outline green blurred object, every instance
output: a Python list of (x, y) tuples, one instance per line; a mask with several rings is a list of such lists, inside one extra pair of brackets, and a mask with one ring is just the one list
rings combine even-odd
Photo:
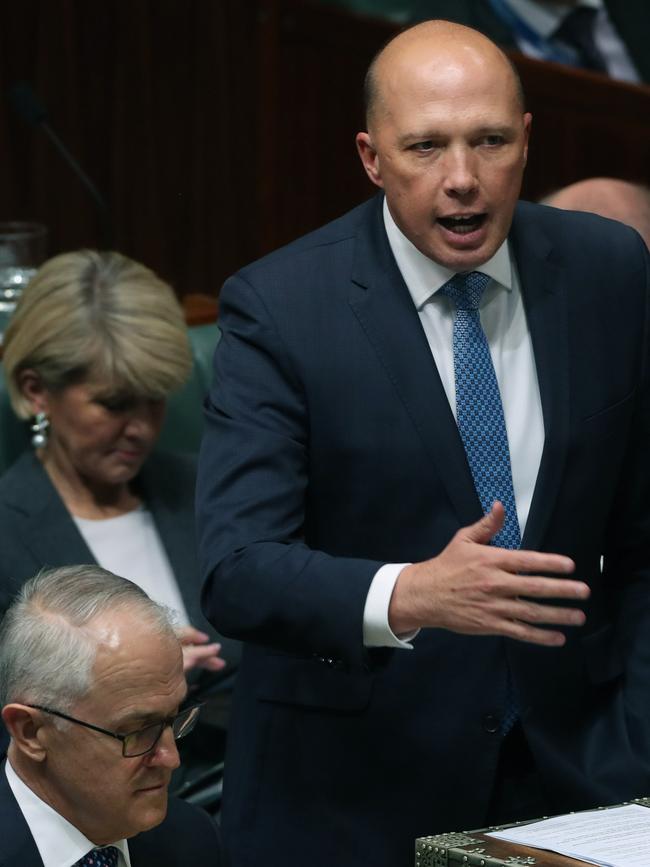
[[(198, 453), (203, 427), (203, 400), (210, 387), (213, 352), (220, 338), (220, 332), (216, 323), (212, 323), (188, 328), (194, 361), (191, 377), (183, 388), (171, 395), (168, 401), (166, 418), (158, 444), (160, 449), (189, 453)], [(16, 418), (10, 403), (3, 371), (0, 366), (0, 475), (8, 468), (30, 444), (30, 422)]]
[(203, 428), (203, 401), (210, 388), (212, 376), (212, 359), (215, 348), (220, 338), (220, 332), (216, 322), (188, 328), (194, 362), (191, 377), (181, 390), (172, 394), (168, 400), (166, 418), (157, 446), (164, 450), (198, 454)]

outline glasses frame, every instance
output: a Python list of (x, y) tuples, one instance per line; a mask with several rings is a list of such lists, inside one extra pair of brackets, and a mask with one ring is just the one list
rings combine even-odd
[[(203, 702), (186, 708), (173, 716), (125, 734), (120, 734), (87, 722), (51, 708), (36, 704), (27, 704), (26, 706), (80, 725), (94, 731), (104, 734), (120, 741), (122, 746), (122, 757), (127, 758), (141, 757), (154, 751), (165, 729), (171, 727), (175, 742), (190, 733), (196, 724)], [(157, 726), (161, 727), (153, 743), (148, 749), (141, 752), (127, 754), (125, 751), (127, 739)], [(188, 715), (188, 722), (192, 722), (187, 730), (178, 735), (174, 734), (174, 725), (179, 718)]]

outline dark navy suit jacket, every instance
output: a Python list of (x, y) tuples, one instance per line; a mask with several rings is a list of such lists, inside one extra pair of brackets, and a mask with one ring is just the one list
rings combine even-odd
[(650, 793), (650, 424), (648, 400), (648, 253), (637, 233), (613, 221), (519, 203), (510, 235), (533, 345), (545, 425), (545, 446), (523, 541), (524, 548), (567, 554), (576, 560), (576, 575), (592, 585), (585, 627), (568, 631), (565, 647), (551, 649), (490, 637), (470, 637), (430, 628), (417, 635), (413, 651), (363, 648), (362, 614), (370, 581), (382, 563), (417, 561), (439, 554), (457, 530), (482, 515), (456, 425), (418, 315), (386, 240), (381, 195), (336, 221), (237, 273), (221, 292), (221, 329), (199, 470), (198, 501), (205, 611), (220, 631), (246, 640), (226, 763), (224, 835), (237, 867), (263, 863), (391, 867), (412, 865), (414, 837), (484, 824), (499, 750), (498, 722), (505, 705), (507, 658), (520, 696), (522, 725), (557, 813)]
[[(170, 798), (167, 817), (158, 827), (131, 838), (128, 842), (132, 867), (220, 867), (223, 863), (219, 830), (206, 813), (177, 799)], [(0, 867), (42, 867), (43, 863), (32, 835), (10, 787), (2, 764), (0, 768)]]

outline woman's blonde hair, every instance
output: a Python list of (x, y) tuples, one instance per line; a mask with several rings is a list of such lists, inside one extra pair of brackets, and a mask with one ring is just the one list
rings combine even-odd
[(33, 410), (20, 389), (19, 377), (22, 370), (33, 369), (49, 391), (55, 392), (75, 383), (90, 381), (114, 390), (150, 400), (160, 400), (184, 383), (190, 373), (192, 360), (187, 331), (181, 308), (171, 288), (146, 267), (118, 253), (83, 250), (59, 255), (44, 263), (26, 287), (5, 333), (3, 351), (3, 362), (12, 406), (19, 417), (28, 418)]

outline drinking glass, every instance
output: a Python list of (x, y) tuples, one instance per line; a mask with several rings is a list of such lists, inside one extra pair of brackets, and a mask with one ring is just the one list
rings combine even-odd
[(9, 222), (0, 222), (0, 344), (8, 321), (14, 310), (23, 288), (35, 273), (38, 267), (46, 259), (47, 241), (47, 230), (44, 225), (33, 222), (11, 221)]

